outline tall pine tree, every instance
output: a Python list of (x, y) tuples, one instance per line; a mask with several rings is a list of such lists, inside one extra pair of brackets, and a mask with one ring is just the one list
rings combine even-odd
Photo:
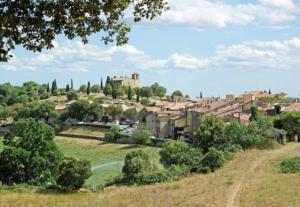
[(103, 80), (101, 76), (101, 82), (100, 87), (102, 91), (103, 89)]
[(107, 75), (106, 84), (110, 84), (111, 80), (109, 75), (108, 77)]
[(50, 86), (48, 82), (47, 87), (46, 91), (47, 89), (47, 93), (50, 93)]
[(136, 102), (138, 103), (140, 99), (140, 90), (139, 88), (136, 92)]
[(51, 89), (51, 93), (52, 95), (56, 95), (57, 91), (57, 85), (56, 78), (52, 83)]
[(71, 79), (71, 89), (75, 89), (73, 87), (73, 79)]
[(66, 86), (66, 92), (69, 92), (70, 91), (70, 87), (68, 83)]
[(90, 82), (88, 82), (87, 87), (87, 95), (89, 95), (91, 90)]
[(129, 85), (128, 94), (128, 100), (132, 100), (132, 91), (130, 86)]

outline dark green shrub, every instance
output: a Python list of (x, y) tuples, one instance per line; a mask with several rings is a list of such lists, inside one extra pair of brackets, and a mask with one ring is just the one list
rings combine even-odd
[(105, 141), (110, 142), (116, 142), (120, 139), (124, 137), (123, 136), (119, 128), (117, 127), (112, 127), (109, 131), (105, 133)]
[(280, 171), (283, 173), (296, 173), (300, 172), (300, 157), (293, 157), (295, 158), (290, 158), (282, 161), (280, 164)]
[(59, 169), (59, 176), (57, 180), (57, 184), (61, 187), (60, 188), (66, 191), (72, 191), (77, 190), (82, 187), (86, 179), (87, 179), (92, 175), (90, 162), (85, 160), (79, 160), (72, 158), (65, 158), (61, 164), (60, 162)]
[(131, 137), (133, 143), (143, 145), (147, 145), (151, 143), (151, 133), (147, 127), (146, 125), (140, 125), (137, 129), (133, 130)]
[(79, 99), (79, 95), (78, 94), (75, 90), (72, 90), (67, 93), (67, 97), (68, 101), (74, 100), (78, 100)]
[(215, 148), (210, 148), (208, 152), (209, 153), (206, 153), (200, 163), (200, 165), (198, 169), (198, 171), (206, 173), (214, 172), (214, 171), (223, 166), (226, 160), (223, 152), (218, 150)]
[(134, 183), (139, 182), (140, 176), (145, 173), (150, 173), (148, 172), (153, 171), (153, 167), (154, 168), (149, 159), (149, 157), (144, 151), (140, 150), (136, 151), (133, 151), (127, 154), (125, 158), (125, 163), (122, 170), (123, 176), (123, 180), (127, 183)]
[(161, 159), (160, 160), (165, 166), (178, 165), (183, 165), (187, 166), (192, 167), (196, 166), (200, 161), (202, 157), (202, 153), (198, 148), (194, 148), (188, 145), (187, 143), (179, 141), (168, 141), (164, 147), (160, 152)]

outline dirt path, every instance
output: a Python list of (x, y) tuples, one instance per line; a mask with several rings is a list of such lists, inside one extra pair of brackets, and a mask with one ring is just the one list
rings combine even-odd
[(91, 169), (93, 171), (108, 167), (110, 167), (116, 165), (123, 165), (124, 162), (122, 161), (114, 161), (106, 163), (93, 166)]
[(288, 145), (279, 149), (275, 150), (266, 151), (266, 152), (262, 154), (262, 157), (258, 158), (241, 177), (237, 179), (236, 183), (229, 189), (228, 194), (227, 201), (225, 206), (228, 207), (238, 207), (240, 206), (238, 201), (239, 195), (243, 187), (253, 176), (252, 176), (255, 172), (256, 169), (261, 166), (266, 162), (275, 157), (282, 154), (287, 153), (294, 150), (296, 148), (300, 146), (296, 144), (292, 144), (294, 145)]

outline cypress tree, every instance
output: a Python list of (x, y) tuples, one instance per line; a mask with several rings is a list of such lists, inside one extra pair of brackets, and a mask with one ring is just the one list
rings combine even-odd
[(66, 92), (69, 92), (70, 91), (70, 87), (68, 83), (66, 86)]
[(71, 79), (71, 89), (75, 89), (73, 87), (73, 79)]
[(200, 92), (200, 99), (204, 98), (203, 97), (202, 92)]
[(100, 87), (102, 91), (103, 89), (103, 80), (101, 76), (101, 82)]
[(138, 103), (140, 98), (140, 90), (137, 90), (136, 99), (137, 104)]
[(52, 82), (51, 90), (51, 94), (54, 95), (55, 95), (57, 90), (57, 86), (56, 79)]
[(46, 88), (48, 94), (50, 91), (50, 86), (48, 82), (47, 86), (47, 90)]
[(128, 100), (132, 100), (132, 94), (131, 87), (129, 85), (128, 94)]
[(90, 82), (88, 82), (87, 87), (87, 95), (91, 94), (90, 93), (91, 88), (90, 87)]
[(270, 88), (268, 92), (270, 94), (272, 94)]
[(111, 80), (110, 82), (110, 76), (107, 76), (106, 84), (110, 84)]

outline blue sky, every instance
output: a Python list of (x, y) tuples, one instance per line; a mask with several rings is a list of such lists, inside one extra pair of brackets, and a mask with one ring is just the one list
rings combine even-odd
[(0, 82), (12, 82), (16, 84), (20, 84), (25, 81), (32, 80), (42, 83), (52, 81), (55, 77), (62, 88), (72, 77), (76, 87), (85, 82), (99, 83), (102, 76), (105, 80), (107, 75), (129, 75), (133, 72), (139, 72), (142, 85), (147, 85), (157, 82), (167, 87), (169, 93), (179, 88), (185, 93), (195, 98), (202, 91), (205, 96), (222, 96), (229, 93), (240, 93), (251, 90), (260, 90), (285, 91), (291, 96), (300, 96), (299, 84), (300, 70), (300, 2), (295, 0), (259, 0), (255, 1), (241, 0), (228, 0), (224, 1), (208, 0), (168, 0), (172, 9), (152, 22), (145, 21), (138, 24), (132, 25), (129, 44), (122, 47), (116, 47), (112, 45), (105, 46), (100, 40), (100, 34), (93, 35), (87, 45), (82, 45), (79, 40), (70, 41), (61, 36), (56, 39), (54, 49), (40, 53), (29, 52), (19, 47), (14, 51), (14, 58), (7, 63), (0, 63)]

